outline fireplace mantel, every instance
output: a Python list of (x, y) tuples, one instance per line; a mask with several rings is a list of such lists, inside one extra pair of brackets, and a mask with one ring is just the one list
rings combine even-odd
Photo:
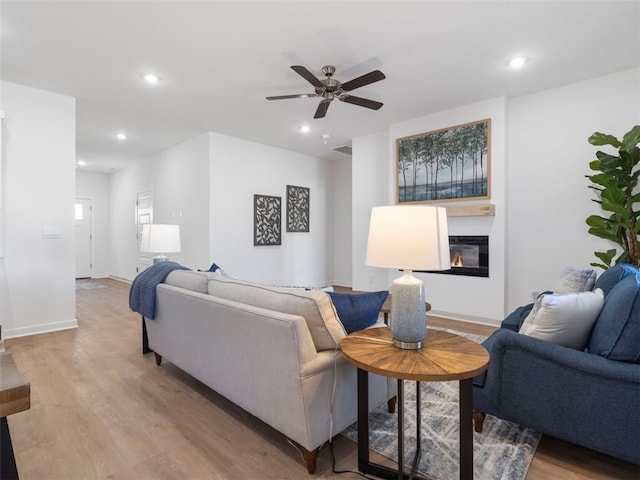
[(485, 203), (483, 204), (457, 205), (446, 205), (447, 213), (447, 217), (474, 216), (495, 216), (495, 205), (490, 203)]

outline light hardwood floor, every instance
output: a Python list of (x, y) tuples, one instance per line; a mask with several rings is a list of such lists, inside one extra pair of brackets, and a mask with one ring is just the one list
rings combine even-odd
[[(325, 446), (320, 453), (316, 475), (309, 476), (299, 453), (283, 436), (167, 362), (157, 368), (152, 355), (141, 355), (140, 317), (128, 308), (128, 284), (106, 279), (98, 281), (108, 288), (80, 291), (77, 295), (78, 329), (7, 340), (4, 347), (11, 352), (20, 371), (31, 383), (31, 410), (8, 417), (19, 473), (23, 480), (62, 479), (321, 479), (358, 478), (354, 474), (338, 475), (333, 473), (329, 446)], [(552, 479), (640, 479), (639, 467), (543, 435), (527, 478), (531, 480)], [(356, 444), (339, 435), (334, 440), (337, 470), (356, 469)], [(483, 334), (490, 333), (491, 328), (431, 318), (430, 324)], [(393, 466), (393, 461), (372, 454), (373, 461)]]

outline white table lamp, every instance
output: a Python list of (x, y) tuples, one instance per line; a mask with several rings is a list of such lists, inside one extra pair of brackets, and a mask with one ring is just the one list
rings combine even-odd
[(169, 260), (165, 253), (176, 253), (181, 251), (181, 247), (179, 225), (153, 224), (143, 224), (140, 252), (156, 253), (160, 254), (154, 258), (153, 264)]
[(408, 205), (375, 207), (372, 209), (366, 257), (366, 265), (388, 268), (403, 269), (403, 275), (393, 281), (391, 289), (391, 319), (390, 326), (395, 347), (408, 349), (421, 349), (426, 332), (426, 314), (423, 282), (412, 275), (412, 270), (426, 270), (433, 271), (451, 269), (446, 208), (442, 207)]

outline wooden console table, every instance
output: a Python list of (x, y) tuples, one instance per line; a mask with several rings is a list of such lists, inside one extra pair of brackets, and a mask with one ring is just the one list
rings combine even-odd
[(17, 469), (7, 420), (6, 416), (26, 410), (30, 408), (30, 385), (17, 369), (10, 352), (0, 352), (0, 431), (0, 478), (4, 480), (7, 479), (18, 479)]
[[(418, 350), (399, 349), (391, 344), (392, 338), (389, 328), (381, 327), (354, 332), (341, 340), (341, 349), (346, 358), (358, 368), (358, 467), (360, 471), (384, 478), (407, 478), (404, 472), (404, 397), (404, 380), (416, 381), (416, 399), (417, 449), (410, 478), (415, 474), (420, 454), (421, 442), (420, 381), (444, 381), (459, 380), (460, 402), (459, 412), (460, 434), (460, 479), (473, 479), (473, 459), (472, 378), (486, 370), (489, 362), (489, 355), (486, 349), (477, 343), (464, 337), (439, 330), (428, 329), (423, 348)], [(369, 462), (368, 387), (368, 372), (398, 379), (398, 471)]]

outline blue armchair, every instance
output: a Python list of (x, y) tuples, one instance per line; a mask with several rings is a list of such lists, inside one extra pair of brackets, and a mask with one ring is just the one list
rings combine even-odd
[(500, 328), (483, 343), (491, 355), (488, 371), (474, 379), (474, 419), (476, 432), (481, 432), (485, 414), (489, 414), (633, 463), (640, 464), (640, 272), (631, 266), (615, 266), (603, 273), (593, 288), (602, 288), (605, 295), (604, 305), (595, 323), (584, 351), (576, 350), (518, 333), (533, 304), (521, 307), (504, 320)]

